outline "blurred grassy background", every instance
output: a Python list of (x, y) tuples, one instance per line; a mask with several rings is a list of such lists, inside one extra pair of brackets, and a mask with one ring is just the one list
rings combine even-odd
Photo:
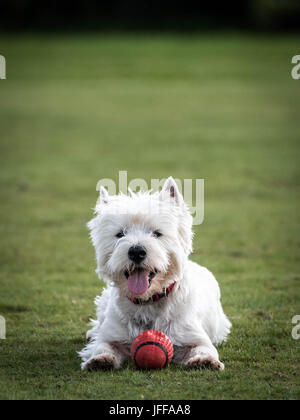
[[(299, 52), (300, 36), (264, 36), (228, 34), (194, 35), (80, 35), (0, 36), (1, 53), (7, 58), (7, 80), (0, 82), (0, 230), (0, 312), (7, 320), (7, 340), (0, 342), (0, 398), (106, 398), (110, 399), (221, 398), (277, 398), (296, 399), (300, 397), (299, 370), (299, 343), (291, 338), (292, 316), (300, 313), (299, 232), (300, 82), (291, 78), (291, 58)], [(191, 372), (175, 367), (163, 372), (142, 373), (134, 371), (130, 364), (120, 372), (88, 374), (80, 372), (76, 352), (82, 348), (89, 317), (94, 315), (93, 299), (103, 285), (96, 279), (94, 256), (85, 225), (91, 216), (96, 199), (96, 182), (102, 178), (118, 179), (118, 170), (128, 170), (128, 178), (163, 178), (171, 175), (178, 178), (205, 178), (205, 224), (196, 228), (194, 260), (212, 270), (221, 284), (224, 307), (234, 326), (231, 338), (219, 351), (227, 367), (226, 373)]]

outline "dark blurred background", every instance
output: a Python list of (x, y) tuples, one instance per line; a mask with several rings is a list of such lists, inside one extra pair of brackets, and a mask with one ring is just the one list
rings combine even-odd
[(0, 11), (0, 30), (7, 30), (70, 30), (175, 30), (198, 31), (209, 29), (252, 29), (284, 31), (294, 31), (299, 29), (300, 13), (300, 0), (245, 0), (237, 2), (232, 0), (221, 2), (212, 1), (195, 3), (191, 2), (175, 2), (170, 0), (160, 1), (142, 2), (138, 0), (112, 0), (108, 2), (102, 2), (98, 0), (83, 1), (75, 0), (71, 2), (63, 0), (50, 0), (43, 2), (39, 0), (1, 0)]

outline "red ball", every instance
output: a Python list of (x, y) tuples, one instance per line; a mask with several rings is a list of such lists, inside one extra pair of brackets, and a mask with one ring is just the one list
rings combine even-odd
[(161, 369), (168, 366), (171, 361), (173, 357), (173, 345), (170, 339), (163, 333), (159, 331), (147, 330), (140, 334), (135, 340), (131, 348), (131, 356), (132, 360), (136, 367), (143, 369)]

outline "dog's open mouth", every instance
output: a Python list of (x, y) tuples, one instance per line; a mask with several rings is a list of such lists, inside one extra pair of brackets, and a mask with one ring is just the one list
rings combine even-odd
[(128, 288), (131, 293), (135, 295), (141, 295), (145, 293), (151, 286), (152, 281), (155, 276), (157, 273), (157, 271), (151, 271), (147, 269), (141, 267), (137, 267), (139, 268), (135, 268), (132, 272), (126, 271), (124, 273), (128, 281)]

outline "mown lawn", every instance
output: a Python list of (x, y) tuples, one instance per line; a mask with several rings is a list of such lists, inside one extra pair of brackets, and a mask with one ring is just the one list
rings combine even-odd
[[(277, 37), (225, 34), (199, 36), (99, 35), (55, 35), (16, 36), (0, 35), (0, 53), (7, 58), (7, 80), (0, 80), (0, 311), (7, 321), (7, 341), (0, 341), (0, 399), (71, 399), (84, 398), (107, 399), (263, 399), (300, 399), (300, 342), (292, 339), (292, 317), (300, 312), (300, 231), (299, 227), (300, 181), (300, 82), (291, 79), (291, 57), (299, 53), (300, 37)], [(227, 364), (224, 374), (205, 371), (192, 372), (173, 366), (167, 371), (145, 373), (134, 370), (130, 363), (122, 371), (92, 374), (80, 371), (76, 352), (83, 347), (89, 318), (94, 315), (93, 300), (103, 286), (94, 273), (94, 255), (85, 225), (91, 216), (96, 199), (96, 182), (102, 178), (118, 179), (118, 170), (128, 170), (128, 178), (164, 178), (171, 175), (177, 178), (205, 178), (205, 222), (196, 228), (194, 260), (212, 270), (220, 282), (225, 310), (233, 323), (233, 331), (228, 343), (220, 348), (221, 359)]]

